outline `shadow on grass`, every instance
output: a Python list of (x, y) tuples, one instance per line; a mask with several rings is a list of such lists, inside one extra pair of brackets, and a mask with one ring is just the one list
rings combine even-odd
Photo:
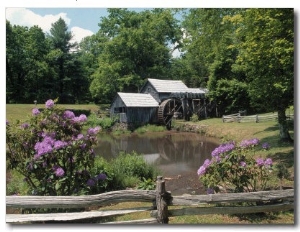
[[(261, 144), (266, 143), (268, 143), (271, 147), (272, 148), (283, 148), (292, 147), (294, 144), (294, 142), (286, 141), (282, 141), (279, 137), (279, 135), (272, 135), (274, 136), (269, 136), (262, 139), (260, 140)], [(290, 133), (291, 137), (293, 137), (294, 133), (292, 133), (294, 132)]]
[(280, 218), (281, 218), (282, 214), (289, 213), (293, 213), (293, 210), (289, 210), (291, 211), (283, 212), (269, 212), (263, 213), (265, 212), (260, 213), (246, 214), (239, 214), (231, 215), (237, 217), (238, 217), (240, 221), (247, 221), (254, 224), (258, 223), (267, 222), (265, 221), (269, 222), (265, 224), (272, 224), (272, 221), (277, 220)]
[(287, 152), (285, 153), (279, 152), (272, 155), (271, 157), (274, 162), (282, 163), (283, 164), (288, 168), (292, 167), (293, 165), (294, 167), (294, 153), (292, 150), (291, 152)]

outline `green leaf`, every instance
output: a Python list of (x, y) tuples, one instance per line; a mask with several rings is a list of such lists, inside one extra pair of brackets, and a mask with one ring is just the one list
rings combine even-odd
[(60, 182), (57, 182), (55, 186), (55, 190), (59, 190), (60, 186), (61, 186)]

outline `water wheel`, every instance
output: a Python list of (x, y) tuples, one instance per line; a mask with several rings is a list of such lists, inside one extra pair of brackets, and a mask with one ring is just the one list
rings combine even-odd
[(182, 104), (180, 100), (175, 98), (173, 99), (168, 99), (163, 101), (160, 105), (158, 109), (158, 120), (160, 124), (165, 125), (169, 128), (171, 127), (171, 123), (172, 119), (174, 116), (177, 117), (181, 115), (182, 115)]

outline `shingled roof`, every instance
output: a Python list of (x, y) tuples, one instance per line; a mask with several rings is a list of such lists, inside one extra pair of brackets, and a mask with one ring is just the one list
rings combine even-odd
[(188, 92), (189, 89), (182, 81), (178, 80), (168, 80), (154, 79), (148, 78), (149, 83), (155, 88), (157, 92), (161, 93), (165, 93), (182, 92)]
[(127, 107), (158, 107), (159, 105), (157, 101), (149, 94), (137, 93), (128, 93), (118, 92), (118, 94), (124, 103)]

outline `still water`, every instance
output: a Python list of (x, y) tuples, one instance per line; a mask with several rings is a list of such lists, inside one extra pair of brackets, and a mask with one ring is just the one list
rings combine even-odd
[(94, 149), (96, 154), (102, 156), (108, 160), (117, 156), (122, 151), (129, 153), (133, 151), (143, 155), (146, 162), (153, 164), (158, 167), (164, 177), (176, 176), (188, 173), (197, 173), (198, 168), (201, 166), (206, 158), (211, 158), (211, 151), (219, 145), (219, 141), (214, 138), (206, 137), (196, 133), (180, 132), (168, 132), (164, 133), (160, 132), (161, 133), (149, 133), (140, 135), (134, 134), (113, 137), (112, 135), (106, 134), (100, 134), (98, 146)]

